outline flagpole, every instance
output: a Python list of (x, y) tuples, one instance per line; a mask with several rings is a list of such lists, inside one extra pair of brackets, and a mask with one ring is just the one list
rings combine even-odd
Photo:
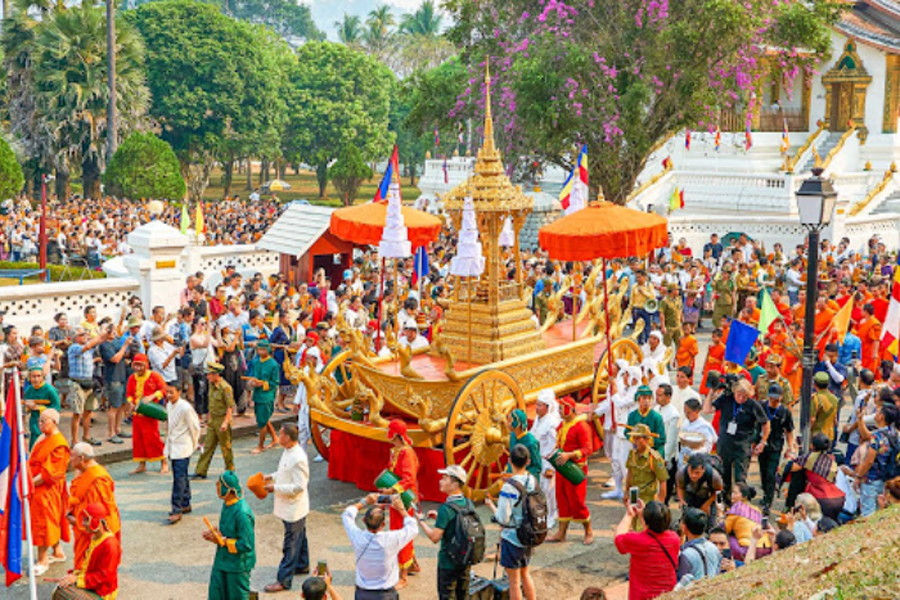
[(377, 354), (380, 350), (381, 340), (382, 322), (384, 321), (383, 304), (386, 263), (385, 258), (382, 257), (381, 262), (381, 268), (379, 292), (378, 317), (378, 323), (375, 348)]
[(19, 479), (24, 506), (24, 519), (25, 523), (29, 572), (28, 576), (30, 596), (31, 600), (37, 600), (36, 578), (34, 574), (35, 565), (33, 537), (31, 524), (30, 505), (30, 478), (25, 447), (23, 420), (21, 404), (21, 392), (18, 368), (14, 368), (13, 372), (12, 383), (14, 387), (15, 400), (14, 400), (18, 432), (18, 440), (20, 471)]

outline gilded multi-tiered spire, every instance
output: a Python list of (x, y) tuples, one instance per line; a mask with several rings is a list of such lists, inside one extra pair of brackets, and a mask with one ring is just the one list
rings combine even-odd
[[(472, 297), (460, 297), (447, 313), (442, 338), (458, 357), (469, 356), (470, 347), (474, 362), (484, 363), (493, 362), (539, 350), (544, 347), (543, 339), (534, 327), (530, 312), (522, 299), (521, 269), (517, 269), (517, 280), (509, 281), (499, 242), (499, 236), (507, 216), (511, 217), (516, 239), (514, 247), (516, 264), (519, 264), (518, 234), (532, 208), (533, 200), (524, 194), (519, 186), (514, 186), (506, 175), (500, 152), (495, 146), (491, 102), (491, 78), (488, 63), (485, 72), (485, 111), (483, 143), (477, 154), (474, 173), (467, 181), (451, 190), (444, 198), (444, 206), (459, 231), (463, 208), (466, 198), (472, 199), (486, 263), (486, 267), (480, 279), (472, 288)], [(457, 289), (465, 287), (461, 282)]]

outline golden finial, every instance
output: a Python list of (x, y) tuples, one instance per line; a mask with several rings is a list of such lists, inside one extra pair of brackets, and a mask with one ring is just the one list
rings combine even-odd
[(864, 171), (870, 171), (872, 170), (872, 166), (871, 161), (867, 160), (864, 167)]
[(789, 173), (793, 172), (790, 155), (786, 154), (782, 168), (783, 172)]
[(892, 161), (889, 168), (891, 173), (893, 173), (897, 172), (897, 167), (895, 163), (895, 162)]
[(818, 168), (822, 166), (822, 160), (819, 154), (815, 148), (813, 148), (812, 151), (813, 156), (815, 161), (814, 164), (814, 168)]
[(493, 130), (491, 101), (491, 79), (489, 65), (489, 59), (486, 59), (485, 64), (485, 114), (484, 137), (484, 150), (493, 151), (494, 147)]

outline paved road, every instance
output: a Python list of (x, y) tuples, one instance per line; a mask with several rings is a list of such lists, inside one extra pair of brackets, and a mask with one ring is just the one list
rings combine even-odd
[[(115, 463), (108, 468), (117, 483), (117, 497), (123, 517), (123, 563), (120, 569), (120, 599), (187, 600), (204, 598), (215, 547), (201, 539), (203, 515), (217, 521), (221, 505), (215, 494), (213, 481), (224, 468), (219, 456), (210, 470), (210, 479), (193, 484), (194, 512), (176, 526), (161, 525), (168, 510), (172, 478), (151, 473), (131, 477), (132, 463)], [(590, 585), (604, 585), (624, 574), (628, 564), (613, 550), (610, 527), (621, 517), (621, 505), (599, 499), (600, 483), (608, 478), (608, 464), (595, 458), (592, 464), (589, 498), (598, 536), (593, 547), (585, 547), (576, 540), (562, 545), (544, 545), (536, 552), (535, 561), (540, 598), (578, 598), (581, 590)], [(340, 513), (344, 506), (361, 496), (362, 492), (353, 485), (327, 479), (327, 463), (311, 462), (311, 513), (308, 519), (311, 561), (327, 560), (334, 574), (338, 590), (347, 598), (351, 598), (354, 575), (352, 550), (341, 526)], [(252, 588), (260, 590), (274, 579), (281, 554), (282, 525), (272, 514), (272, 499), (261, 501), (251, 494), (248, 500), (256, 516), (257, 566), (252, 575)], [(417, 550), (423, 570), (401, 595), (405, 598), (426, 600), (434, 597), (437, 549), (423, 535), (417, 539)], [(254, 442), (247, 438), (235, 443), (236, 462), (242, 481), (257, 471), (270, 472), (276, 469), (280, 450), (254, 456), (249, 454)], [(0, 597), (21, 600), (28, 599), (27, 584), (18, 584), (10, 590), (3, 590)], [(55, 564), (44, 577), (61, 577), (71, 566), (71, 560), (65, 565)], [(299, 598), (300, 580), (296, 580), (292, 591), (269, 597), (289, 599)], [(50, 599), (54, 584), (40, 582), (39, 599)], [(480, 574), (490, 577), (493, 565), (485, 563), (475, 570)], [(489, 534), (489, 543), (496, 543), (498, 532), (493, 526)], [(66, 553), (71, 556), (71, 547), (66, 545)]]

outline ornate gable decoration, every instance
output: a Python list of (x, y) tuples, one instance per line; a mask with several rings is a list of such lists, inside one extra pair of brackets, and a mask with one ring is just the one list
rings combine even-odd
[(843, 53), (835, 64), (822, 78), (822, 82), (827, 85), (835, 83), (850, 82), (867, 84), (872, 81), (872, 77), (867, 71), (863, 65), (862, 61), (856, 51), (856, 43), (852, 40), (848, 40), (845, 45)]

